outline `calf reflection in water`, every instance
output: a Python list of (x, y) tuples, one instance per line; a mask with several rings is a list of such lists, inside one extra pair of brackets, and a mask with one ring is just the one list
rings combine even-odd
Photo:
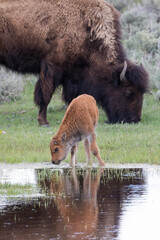
[(81, 233), (80, 235), (84, 237), (88, 235), (93, 237), (94, 235), (98, 221), (98, 213), (97, 196), (97, 192), (99, 187), (100, 179), (100, 172), (93, 176), (92, 175), (90, 170), (87, 170), (84, 174), (84, 180), (81, 175), (77, 176), (77, 173), (75, 169), (73, 169), (69, 178), (65, 176), (62, 176), (56, 181), (55, 177), (53, 177), (50, 183), (50, 193), (53, 194), (57, 193), (59, 194), (64, 193), (64, 197), (56, 198), (56, 202), (59, 212), (62, 217), (64, 226), (66, 227), (66, 230), (70, 236), (74, 235), (76, 233)]

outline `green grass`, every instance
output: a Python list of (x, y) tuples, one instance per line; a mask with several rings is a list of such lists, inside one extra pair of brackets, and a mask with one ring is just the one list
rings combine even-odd
[[(38, 111), (37, 107), (33, 104), (33, 98), (34, 84), (27, 84), (25, 88), (21, 99), (20, 99), (15, 102), (5, 103), (0, 106), (0, 130), (6, 131), (6, 134), (0, 134), (0, 163), (18, 163), (25, 162), (29, 163), (36, 162), (50, 162), (51, 157), (50, 156), (49, 144), (53, 135), (56, 133), (66, 110), (64, 107), (64, 103), (60, 100), (61, 96), (60, 89), (54, 95), (49, 106), (48, 117), (51, 127), (49, 128), (39, 127), (36, 118)], [(100, 108), (100, 115), (99, 124), (97, 128), (97, 142), (100, 149), (101, 156), (105, 162), (114, 163), (141, 163), (160, 164), (160, 102), (154, 99), (153, 95), (145, 95), (142, 119), (141, 123), (131, 125), (127, 124), (123, 125), (120, 124), (112, 125), (105, 124), (106, 116), (103, 110)], [(78, 156), (78, 162), (85, 162), (85, 155), (82, 142), (79, 147)], [(68, 156), (66, 161), (70, 161), (70, 156)]]
[(31, 185), (25, 185), (25, 186), (18, 184), (12, 184), (7, 183), (3, 184), (0, 184), (0, 197), (1, 195), (10, 196), (17, 196), (22, 195), (24, 196), (33, 194), (37, 193), (36, 189)]

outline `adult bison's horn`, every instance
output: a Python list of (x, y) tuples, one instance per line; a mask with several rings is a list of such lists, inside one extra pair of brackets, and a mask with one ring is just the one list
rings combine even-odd
[(123, 81), (121, 82), (126, 81), (126, 77), (125, 76), (127, 68), (127, 63), (128, 62), (124, 61), (124, 67), (120, 75), (120, 81)]

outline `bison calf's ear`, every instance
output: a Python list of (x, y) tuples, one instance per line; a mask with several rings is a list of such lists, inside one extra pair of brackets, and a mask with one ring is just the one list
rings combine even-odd
[(65, 142), (66, 138), (66, 133), (63, 133), (62, 136), (61, 140), (63, 144)]

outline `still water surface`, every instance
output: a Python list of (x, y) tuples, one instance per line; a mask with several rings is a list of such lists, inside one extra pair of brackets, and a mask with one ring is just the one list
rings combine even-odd
[[(33, 239), (38, 240), (45, 239), (96, 239), (119, 240), (138, 240), (142, 239), (149, 240), (151, 239), (156, 240), (160, 240), (160, 169), (149, 167), (140, 168), (114, 169), (110, 168), (101, 170), (96, 168), (57, 169), (1, 169), (0, 174), (0, 240), (8, 240), (13, 239), (24, 240)], [(21, 194), (17, 193), (19, 189), (23, 190)], [(29, 186), (31, 191), (26, 190)], [(16, 192), (10, 191), (13, 188)]]

